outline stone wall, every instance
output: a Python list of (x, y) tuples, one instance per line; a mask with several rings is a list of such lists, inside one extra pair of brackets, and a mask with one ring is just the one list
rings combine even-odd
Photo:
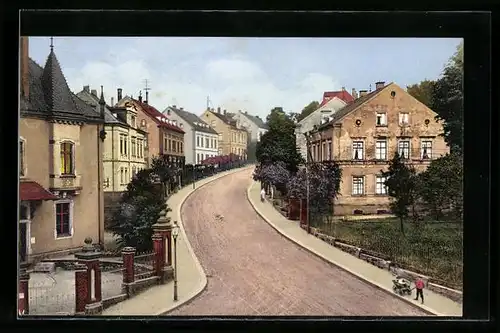
[(105, 230), (107, 230), (112, 217), (114, 213), (117, 209), (122, 195), (125, 192), (104, 192), (104, 212)]

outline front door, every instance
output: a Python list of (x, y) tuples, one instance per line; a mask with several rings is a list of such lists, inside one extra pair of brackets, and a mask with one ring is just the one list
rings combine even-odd
[(19, 250), (20, 262), (25, 262), (27, 258), (27, 252), (28, 248), (27, 243), (27, 223), (19, 223)]

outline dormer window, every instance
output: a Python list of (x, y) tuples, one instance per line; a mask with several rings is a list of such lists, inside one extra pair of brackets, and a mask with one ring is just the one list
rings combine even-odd
[(143, 119), (141, 121), (141, 127), (146, 127), (146, 121), (147, 120)]

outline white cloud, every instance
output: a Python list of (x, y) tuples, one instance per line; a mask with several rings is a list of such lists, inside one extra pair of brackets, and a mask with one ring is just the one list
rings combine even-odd
[[(71, 89), (76, 92), (81, 91), (84, 85), (90, 85), (90, 89), (99, 89), (103, 85), (106, 99), (109, 104), (112, 96), (117, 102), (116, 89), (122, 87), (124, 95), (133, 95), (136, 99), (144, 86), (144, 79), (148, 79), (148, 85), (152, 88), (149, 94), (149, 102), (161, 111), (173, 104), (200, 115), (206, 107), (208, 95), (211, 101), (211, 107), (217, 108), (218, 106), (231, 112), (241, 109), (264, 118), (273, 107), (281, 106), (287, 111), (299, 111), (312, 100), (319, 100), (325, 90), (339, 89), (338, 85), (332, 77), (321, 73), (310, 73), (297, 82), (281, 82), (289, 77), (285, 74), (281, 77), (271, 76), (259, 63), (247, 60), (238, 55), (230, 55), (224, 58), (218, 57), (212, 60), (206, 60), (197, 56), (196, 59), (187, 57), (180, 62), (173, 64), (158, 57), (154, 60), (154, 64), (144, 58), (137, 50), (128, 48), (126, 56), (109, 52), (105, 53), (106, 61), (88, 61), (79, 68), (63, 68)], [(143, 53), (151, 54), (154, 50), (143, 50)]]
[(239, 59), (218, 59), (208, 63), (206, 66), (206, 71), (210, 78), (230, 81), (231, 84), (238, 83), (242, 83), (245, 81), (251, 81), (262, 80), (266, 78), (265, 74), (257, 64), (247, 61)]

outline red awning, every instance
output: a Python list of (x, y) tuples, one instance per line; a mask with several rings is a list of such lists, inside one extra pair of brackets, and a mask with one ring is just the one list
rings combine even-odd
[(21, 201), (25, 201), (48, 200), (55, 200), (59, 198), (57, 197), (45, 189), (39, 184), (33, 181), (21, 181), (19, 187), (19, 197)]

